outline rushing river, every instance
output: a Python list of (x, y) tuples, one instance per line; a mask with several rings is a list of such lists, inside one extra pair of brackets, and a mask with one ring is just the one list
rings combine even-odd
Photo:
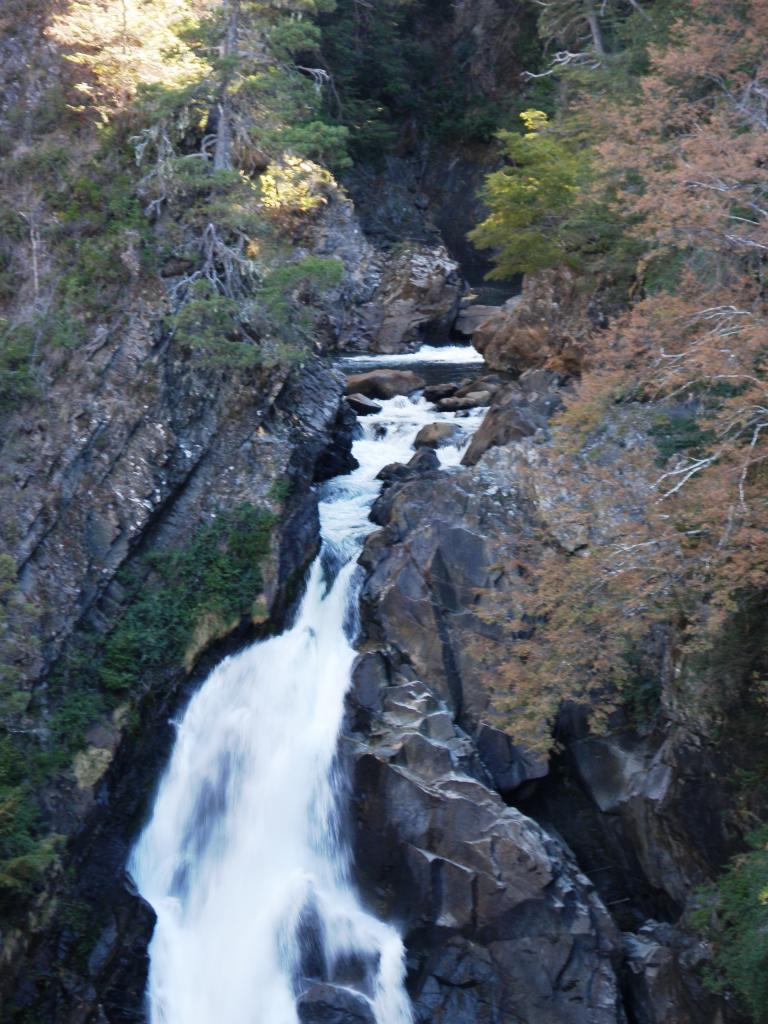
[[(409, 1024), (412, 1015), (404, 986), (403, 946), (397, 930), (367, 913), (355, 892), (349, 855), (339, 824), (344, 785), (336, 753), (355, 651), (353, 647), (360, 576), (357, 559), (366, 535), (373, 529), (367, 514), (381, 487), (376, 475), (388, 463), (409, 461), (416, 432), (427, 423), (454, 420), (466, 430), (458, 445), (437, 452), (443, 465), (456, 465), (480, 417), (439, 413), (423, 399), (396, 398), (382, 403), (382, 413), (361, 420), (363, 434), (353, 447), (360, 468), (323, 485), (320, 496), (322, 550), (311, 569), (305, 594), (293, 625), (282, 634), (253, 645), (217, 665), (178, 721), (176, 742), (149, 821), (133, 853), (130, 868), (140, 892), (158, 914), (150, 949), (149, 1008), (151, 1024), (298, 1024), (297, 1002), (307, 982), (306, 943), (301, 940), (310, 921), (317, 949), (313, 971), (332, 982), (340, 978), (339, 966), (354, 960), (369, 966), (358, 988), (370, 1002), (378, 1024)], [(367, 365), (438, 363), (464, 364), (473, 350), (454, 347), (428, 350), (409, 356), (364, 360)], [(350, 359), (349, 370), (363, 360)]]

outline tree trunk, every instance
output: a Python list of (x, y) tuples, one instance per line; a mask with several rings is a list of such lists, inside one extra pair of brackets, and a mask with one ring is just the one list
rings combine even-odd
[(594, 48), (596, 52), (600, 56), (605, 56), (605, 49), (602, 31), (597, 13), (594, 6), (593, 0), (585, 0), (585, 13), (591, 34)]
[(240, 0), (225, 0), (225, 25), (220, 54), (223, 64), (222, 75), (217, 106), (217, 132), (213, 164), (214, 170), (232, 169), (232, 111), (229, 90), (233, 75), (232, 62), (236, 53), (240, 4)]

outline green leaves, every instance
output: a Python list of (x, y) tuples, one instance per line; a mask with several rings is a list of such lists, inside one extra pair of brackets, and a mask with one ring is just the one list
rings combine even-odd
[(523, 135), (507, 131), (501, 132), (499, 136), (510, 164), (488, 176), (481, 194), (491, 212), (468, 236), (479, 248), (493, 249), (496, 266), (488, 277), (502, 280), (517, 274), (543, 269), (568, 261), (568, 245), (565, 229), (566, 218), (573, 210), (589, 169), (588, 158), (583, 151), (560, 140), (548, 126), (546, 115), (539, 111), (527, 111), (520, 115), (526, 125), (535, 129)]
[(758, 1024), (768, 1021), (768, 826), (764, 826), (749, 837), (751, 851), (733, 859), (728, 869), (715, 884), (706, 891), (707, 907), (697, 913), (697, 925), (706, 929), (715, 946), (715, 963), (721, 974), (709, 978), (712, 987), (721, 989), (724, 984), (731, 985), (741, 997)]
[(244, 503), (201, 528), (187, 546), (156, 553), (149, 558), (152, 572), (148, 580), (124, 579), (132, 599), (116, 627), (109, 636), (99, 659), (98, 677), (108, 691), (136, 691), (140, 685), (147, 686), (151, 675), (179, 667), (199, 621), (206, 616), (213, 616), (224, 623), (236, 622), (248, 612), (262, 585), (261, 562), (269, 550), (273, 520), (271, 514)]

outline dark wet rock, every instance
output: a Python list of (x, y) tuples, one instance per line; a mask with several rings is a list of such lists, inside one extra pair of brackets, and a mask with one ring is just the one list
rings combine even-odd
[(463, 433), (460, 427), (454, 423), (436, 422), (425, 426), (420, 429), (414, 441), (414, 448), (440, 448), (455, 443), (457, 437), (461, 437)]
[(509, 736), (502, 731), (483, 722), (478, 728), (475, 738), (478, 754), (492, 779), (495, 788), (504, 796), (512, 793), (525, 783), (546, 776), (549, 770), (547, 759), (536, 756), (522, 747), (515, 744)]
[(495, 374), (493, 375), (485, 375), (462, 383), (454, 393), (454, 397), (460, 398), (465, 397), (473, 393), (485, 391), (493, 395), (507, 382), (507, 378)]
[(451, 412), (489, 406), (491, 402), (492, 395), (489, 390), (470, 391), (461, 397), (455, 396), (442, 399), (437, 402), (438, 409), (442, 411)]
[(423, 393), (426, 400), (430, 402), (436, 402), (443, 398), (454, 396), (460, 385), (458, 383), (446, 382), (444, 383), (434, 384), (426, 386)]
[(488, 777), (470, 738), (454, 725), (449, 706), (419, 681), (390, 686), (382, 691), (381, 709), (373, 717), (368, 742), (352, 741), (354, 768), (355, 853), (360, 883), (378, 914), (401, 923), (408, 951), (410, 986), (416, 1021), (551, 1022), (614, 1024), (623, 1020), (615, 968), (620, 950), (619, 936), (587, 879), (581, 875), (566, 848), (520, 812), (506, 806), (487, 784)]
[(747, 1024), (747, 1020), (736, 1009), (705, 988), (701, 977), (710, 960), (710, 951), (701, 940), (671, 925), (649, 920), (636, 933), (624, 935), (625, 965), (623, 974), (626, 1000), (635, 1024), (721, 1024), (724, 1020)]
[(298, 1014), (301, 1024), (377, 1024), (370, 1001), (365, 997), (346, 988), (326, 983), (317, 983), (301, 995), (298, 1001)]
[(345, 400), (351, 409), (359, 416), (364, 416), (374, 414), (381, 412), (382, 407), (362, 394), (357, 393), (355, 394), (347, 395)]
[(382, 480), (386, 485), (415, 478), (426, 473), (431, 473), (440, 469), (440, 461), (433, 448), (422, 447), (418, 450), (407, 464), (397, 463), (391, 463), (384, 467), (377, 475), (377, 479)]
[(464, 465), (473, 466), (490, 447), (506, 445), (545, 429), (550, 419), (561, 403), (561, 377), (548, 370), (529, 371), (521, 377), (519, 382), (511, 383), (498, 390), (494, 396), (490, 408), (462, 460)]
[(434, 450), (422, 448), (413, 455), (407, 464), (407, 468), (414, 474), (419, 474), (430, 473), (440, 468), (439, 458), (435, 454)]
[(657, 737), (639, 737), (632, 733), (620, 733), (609, 736), (587, 736), (569, 744), (568, 749), (579, 781), (584, 791), (602, 814), (610, 815), (621, 828), (623, 839), (634, 851), (647, 884), (666, 895), (673, 904), (684, 905), (689, 894), (716, 872), (733, 849), (726, 828), (727, 798), (722, 789), (708, 784), (716, 764), (715, 751), (698, 738), (681, 731), (659, 743)]
[(400, 395), (408, 395), (424, 387), (425, 381), (413, 371), (390, 369), (379, 369), (360, 374), (352, 375), (347, 378), (346, 391), (348, 395), (359, 393), (368, 398), (388, 399)]
[(321, 482), (350, 472), (357, 468), (359, 464), (352, 454), (352, 444), (360, 430), (354, 410), (347, 401), (342, 401), (331, 429), (329, 442), (316, 458), (313, 478), (315, 482)]
[(507, 594), (514, 608), (516, 591), (526, 584), (516, 574), (501, 572), (499, 567), (514, 563), (515, 546), (525, 535), (526, 525), (516, 513), (514, 483), (505, 480), (506, 471), (475, 477), (477, 470), (402, 480), (384, 491), (372, 508), (371, 519), (386, 528), (368, 538), (361, 560), (370, 573), (362, 594), (364, 626), (372, 640), (383, 640), (396, 664), (407, 664), (453, 706), (460, 723), (472, 732), (483, 718), (490, 702), (487, 681), (493, 670), (483, 638), (498, 638), (498, 631), (484, 616), (485, 602), (490, 593)]
[(379, 652), (367, 652), (357, 657), (352, 672), (351, 685), (346, 698), (349, 727), (354, 730), (367, 729), (370, 725), (373, 715), (381, 710), (382, 693), (390, 682), (389, 666), (385, 658)]

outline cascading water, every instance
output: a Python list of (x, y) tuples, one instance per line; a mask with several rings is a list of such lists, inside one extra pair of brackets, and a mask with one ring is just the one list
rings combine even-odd
[[(339, 801), (343, 787), (336, 752), (354, 653), (352, 641), (357, 603), (357, 556), (371, 528), (367, 514), (380, 486), (375, 476), (385, 464), (409, 460), (415, 435), (425, 423), (455, 418), (421, 401), (396, 398), (382, 404), (382, 412), (363, 421), (363, 436), (353, 447), (360, 468), (323, 486), (320, 508), (323, 549), (314, 564), (294, 626), (223, 661), (208, 678), (182, 715), (169, 768), (160, 786), (152, 816), (133, 853), (130, 868), (140, 893), (154, 908), (158, 919), (150, 948), (149, 1009), (152, 1024), (297, 1024), (297, 1006), (307, 968), (307, 929), (311, 929), (315, 972), (332, 981), (344, 980), (343, 964), (361, 963), (353, 984), (369, 1003), (377, 1024), (409, 1024), (412, 1015), (404, 986), (403, 946), (397, 931), (364, 910), (352, 884), (348, 853), (339, 828)], [(435, 361), (466, 361), (468, 349), (436, 350)], [(458, 463), (461, 449), (452, 446), (438, 452), (444, 465)], [(470, 432), (478, 425), (476, 415), (456, 420)]]

